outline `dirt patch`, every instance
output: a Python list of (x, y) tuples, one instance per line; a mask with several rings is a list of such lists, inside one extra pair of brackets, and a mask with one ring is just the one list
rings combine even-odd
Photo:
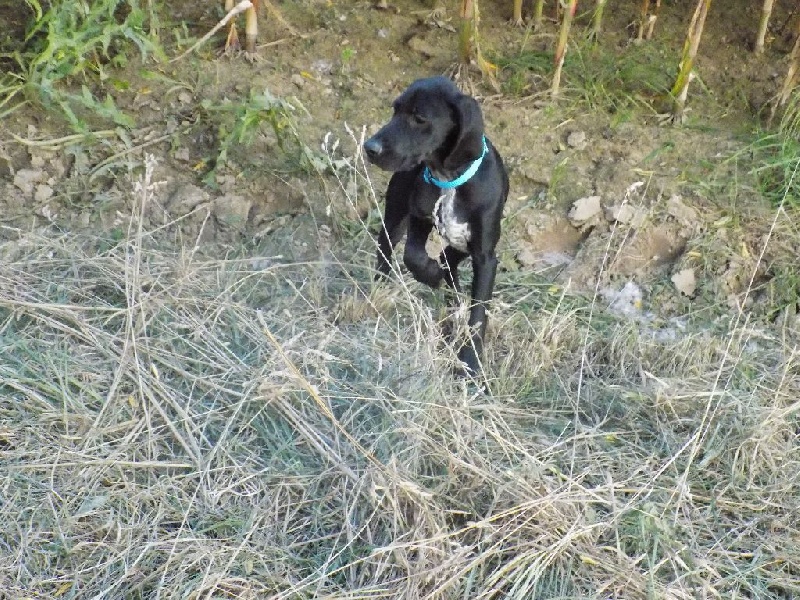
[[(177, 63), (157, 65), (159, 76), (178, 85), (160, 83), (151, 65), (134, 65), (119, 75), (118, 106), (137, 115), (136, 139), (125, 141), (112, 134), (99, 144), (87, 140), (50, 146), (45, 142), (61, 133), (56, 123), (34, 107), (20, 112), (8, 129), (28, 144), (5, 138), (0, 146), (1, 208), (7, 225), (26, 228), (55, 223), (68, 228), (120, 228), (131, 210), (125, 199), (147, 153), (157, 157), (158, 202), (146, 210), (146, 228), (180, 230), (182, 237), (203, 244), (263, 240), (305, 213), (339, 235), (376, 215), (374, 193), (379, 200), (387, 176), (370, 171), (371, 186), (349, 173), (347, 183), (285, 161), (286, 151), (269, 127), (262, 127), (245, 143), (226, 146), (226, 160), (209, 181), (207, 175), (217, 160), (225, 128), (211, 118), (219, 108), (246, 104), (264, 96), (287, 99), (297, 138), (318, 157), (351, 163), (360, 134), (373, 132), (389, 115), (391, 99), (414, 78), (448, 70), (456, 43), (455, 15), (447, 11), (431, 19), (428, 5), (413, 3), (381, 10), (360, 3), (316, 3), (282, 7), (285, 16), (303, 35), (294, 35), (274, 19), (262, 18), (260, 60), (254, 64), (237, 58), (215, 58), (212, 45)], [(552, 106), (541, 94), (547, 83), (532, 70), (521, 73), (523, 96), (491, 94), (477, 79), (462, 81), (483, 103), (488, 132), (509, 166), (512, 188), (505, 216), (502, 264), (506, 270), (548, 269), (553, 280), (588, 292), (615, 280), (635, 280), (646, 289), (660, 285), (676, 296), (676, 303), (660, 302), (662, 308), (684, 310), (681, 291), (669, 283), (674, 274), (690, 267), (697, 275), (695, 299), (714, 297), (723, 289), (729, 306), (750, 282), (753, 257), (760, 255), (759, 234), (744, 234), (747, 256), (717, 223), (729, 213), (725, 200), (711, 194), (708, 180), (723, 158), (741, 146), (734, 133), (752, 123), (750, 91), (764, 87), (764, 58), (747, 58), (736, 84), (743, 94), (731, 93), (731, 56), (740, 64), (746, 43), (729, 37), (730, 26), (720, 20), (711, 22), (704, 38), (699, 69), (710, 92), (695, 91), (690, 104), (705, 128), (665, 128), (654, 115), (607, 105), (593, 110), (575, 100), (591, 88), (571, 90), (568, 101)], [(503, 13), (485, 14), (481, 23), (487, 52), (500, 57), (548, 46), (553, 27), (527, 38), (506, 24)], [(639, 5), (628, 1), (609, 13), (604, 43), (630, 53), (627, 26)], [(663, 9), (655, 35), (665, 47), (679, 48), (685, 27), (676, 10)], [(184, 4), (177, 12), (200, 34), (215, 20), (210, 8)], [(782, 37), (770, 48), (773, 57), (787, 49)], [(771, 270), (765, 266), (755, 279), (769, 280)], [(754, 194), (737, 202), (762, 203)], [(328, 154), (318, 150), (327, 139)]]

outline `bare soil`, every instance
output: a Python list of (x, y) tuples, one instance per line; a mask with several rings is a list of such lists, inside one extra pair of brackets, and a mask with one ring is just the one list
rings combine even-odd
[[(292, 32), (269, 14), (262, 14), (258, 61), (218, 56), (219, 37), (180, 62), (133, 64), (117, 77), (126, 84), (109, 88), (120, 108), (136, 116), (139, 127), (125, 144), (113, 132), (98, 141), (50, 143), (68, 130), (45, 107), (28, 107), (7, 124), (7, 131), (26, 143), (4, 136), (0, 144), (0, 207), (7, 232), (56, 225), (67, 230), (115, 231), (126, 223), (131, 186), (141, 172), (144, 154), (153, 154), (158, 162), (159, 204), (149, 207), (146, 224), (214, 253), (239, 244), (267, 244), (287, 258), (307, 259), (352, 234), (363, 219), (375, 223), (374, 192), (383, 190), (387, 175), (370, 169), (371, 187), (355, 180), (346, 194), (329, 172), (312, 174), (290, 161), (266, 126), (252, 142), (230, 147), (229, 159), (209, 184), (202, 181), (215, 161), (221, 135), (207, 108), (265, 91), (292, 104), (298, 139), (316, 153), (326, 139), (333, 159), (353, 159), (360, 137), (375, 130), (389, 116), (391, 100), (414, 78), (451, 71), (455, 55), (457, 16), (451, 5), (433, 15), (432, 6), (422, 2), (394, 2), (381, 9), (371, 2), (309, 2), (276, 4)], [(709, 20), (698, 64), (699, 81), (692, 89), (688, 122), (679, 127), (665, 125), (644, 90), (622, 76), (592, 91), (585, 81), (567, 81), (564, 96), (557, 104), (548, 100), (546, 75), (532, 69), (500, 70), (501, 94), (489, 88), (477, 72), (463, 73), (459, 83), (482, 101), (488, 133), (505, 158), (512, 180), (500, 252), (504, 271), (534, 269), (554, 284), (578, 290), (621, 290), (630, 283), (642, 294), (641, 314), (677, 315), (708, 306), (725, 309), (762, 305), (756, 313), (776, 319), (769, 281), (798, 254), (796, 230), (788, 218), (765, 203), (744, 160), (733, 158), (746, 147), (746, 134), (757, 129), (764, 104), (779, 83), (789, 40), (786, 24), (791, 14), (778, 12), (767, 55), (755, 58), (748, 50), (757, 12), (750, 2), (738, 2), (738, 8)], [(619, 2), (609, 8), (601, 51), (572, 48), (588, 72), (608, 56), (652, 52), (664, 82), (670, 81), (690, 12), (688, 1), (663, 7), (653, 42), (633, 43), (639, 2)], [(481, 30), (484, 49), (494, 61), (550, 48), (555, 34), (554, 21), (537, 33), (509, 25), (510, 5), (484, 3)], [(178, 3), (173, 15), (199, 37), (216, 22), (220, 10), (212, 4)], [(600, 197), (584, 215), (575, 204), (593, 196)], [(586, 27), (590, 14), (580, 15), (577, 28)]]

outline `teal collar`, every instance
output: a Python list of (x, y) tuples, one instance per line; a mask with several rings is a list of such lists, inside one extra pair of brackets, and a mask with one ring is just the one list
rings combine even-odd
[(481, 156), (474, 160), (462, 174), (454, 180), (448, 181), (442, 181), (434, 178), (428, 166), (425, 166), (423, 173), (423, 178), (426, 183), (432, 184), (442, 189), (451, 189), (459, 187), (470, 180), (478, 170), (488, 150), (487, 143), (484, 135), (482, 139), (483, 144), (483, 148)]

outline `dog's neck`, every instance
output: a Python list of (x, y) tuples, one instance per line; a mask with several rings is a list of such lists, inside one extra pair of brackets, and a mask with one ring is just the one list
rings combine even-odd
[(444, 158), (434, 155), (429, 159), (423, 161), (424, 166), (428, 168), (430, 172), (434, 174), (438, 177), (448, 177), (453, 175), (452, 169), (445, 169), (444, 164)]
[(448, 179), (456, 177), (466, 169), (472, 161), (471, 159), (464, 164), (455, 166), (451, 164), (445, 167), (450, 150), (435, 152), (428, 160), (423, 161), (424, 165), (438, 178), (444, 178)]
[(444, 179), (448, 180), (453, 179), (461, 175), (472, 163), (477, 157), (469, 160), (463, 164), (454, 167), (451, 165), (445, 166), (445, 160), (437, 156), (431, 158), (431, 160), (423, 161), (425, 166), (429, 169), (432, 174), (439, 179)]
[(485, 137), (482, 137), (482, 152), (479, 156), (460, 166), (456, 169), (446, 168), (442, 161), (426, 161), (423, 173), (423, 178), (428, 184), (433, 184), (442, 189), (449, 189), (459, 187), (469, 182), (480, 167), (488, 151), (488, 145)]
[(463, 166), (455, 170), (451, 169), (445, 169), (441, 163), (437, 164), (432, 162), (430, 163), (426, 162), (425, 164), (435, 178), (442, 180), (451, 180), (457, 177), (464, 170)]
[(454, 169), (450, 168), (445, 168), (443, 164), (439, 163), (429, 162), (424, 163), (428, 169), (430, 174), (436, 179), (440, 181), (447, 182), (453, 181), (457, 179), (469, 168), (473, 161), (469, 162)]

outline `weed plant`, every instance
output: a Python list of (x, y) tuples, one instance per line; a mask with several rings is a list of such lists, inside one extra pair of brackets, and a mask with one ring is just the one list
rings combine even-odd
[(43, 6), (36, 0), (25, 0), (33, 13), (33, 19), (19, 48), (5, 49), (0, 58), (13, 69), (0, 82), (0, 108), (5, 116), (26, 102), (39, 103), (63, 116), (76, 131), (86, 131), (88, 120), (97, 119), (126, 127), (133, 127), (134, 119), (116, 107), (111, 90), (115, 84), (110, 72), (113, 68), (122, 66), (129, 60), (131, 48), (136, 47), (142, 59), (162, 55), (158, 43), (148, 35), (145, 29), (147, 17), (154, 18), (154, 11), (144, 11), (136, 0), (101, 0), (90, 2), (74, 0), (56, 0)]
[(210, 99), (206, 99), (200, 102), (209, 123), (217, 124), (214, 164), (204, 179), (207, 184), (214, 186), (218, 169), (228, 161), (230, 151), (241, 146), (250, 147), (257, 136), (266, 132), (271, 133), (271, 140), (280, 152), (289, 169), (299, 169), (307, 173), (324, 165), (321, 155), (313, 151), (301, 141), (296, 129), (294, 118), (295, 106), (287, 100), (272, 95), (267, 89), (260, 92), (252, 91), (247, 99), (215, 101)]

